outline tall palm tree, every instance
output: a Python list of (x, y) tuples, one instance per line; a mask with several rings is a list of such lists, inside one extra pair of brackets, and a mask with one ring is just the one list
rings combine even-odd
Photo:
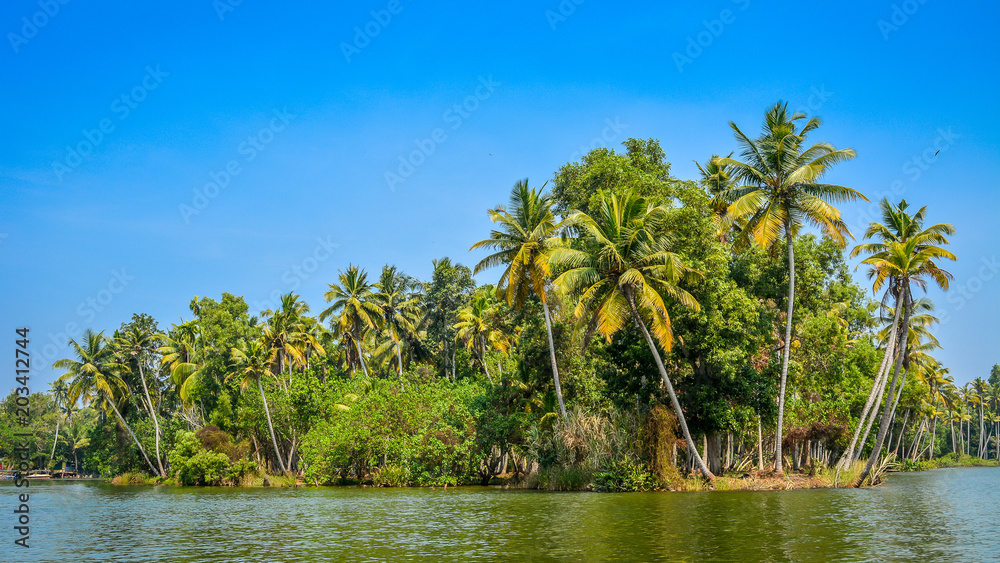
[(64, 408), (68, 403), (68, 394), (69, 388), (64, 380), (58, 379), (51, 384), (51, 390), (56, 411), (56, 416), (57, 422), (54, 437), (53, 445), (48, 464), (52, 465), (59, 436), (60, 425)]
[(972, 380), (972, 388), (975, 394), (975, 402), (978, 406), (979, 430), (979, 443), (977, 451), (977, 457), (983, 458), (985, 455), (987, 443), (985, 439), (985, 408), (987, 407), (989, 390), (989, 385), (983, 378), (979, 377)]
[(739, 249), (753, 242), (764, 248), (771, 248), (784, 235), (787, 249), (789, 281), (781, 376), (778, 397), (778, 414), (775, 444), (775, 470), (782, 473), (782, 440), (785, 390), (791, 349), (795, 279), (794, 238), (806, 222), (818, 227), (829, 237), (842, 246), (846, 245), (845, 235), (851, 236), (839, 212), (830, 202), (842, 202), (868, 199), (855, 189), (819, 182), (832, 165), (855, 157), (854, 149), (837, 149), (828, 143), (805, 144), (807, 135), (822, 124), (817, 117), (810, 118), (799, 128), (797, 121), (807, 118), (803, 113), (789, 114), (786, 104), (779, 102), (765, 114), (762, 136), (753, 140), (730, 121), (741, 150), (741, 160), (729, 157), (716, 160), (718, 166), (727, 168), (735, 186), (724, 190), (716, 196), (716, 201), (729, 205), (721, 223), (724, 231), (741, 222), (743, 227), (733, 241)]
[(144, 448), (118, 409), (117, 404), (120, 397), (130, 393), (124, 381), (113, 371), (114, 358), (112, 350), (102, 332), (96, 334), (88, 328), (81, 336), (82, 344), (73, 339), (68, 342), (77, 359), (64, 358), (54, 363), (53, 368), (68, 370), (58, 379), (69, 383), (68, 398), (74, 403), (82, 397), (86, 399), (93, 397), (103, 400), (103, 404), (111, 409), (117, 417), (119, 422), (132, 438), (154, 475), (158, 471), (148, 458)]
[(319, 315), (321, 321), (336, 316), (333, 322), (334, 328), (348, 346), (352, 343), (356, 349), (358, 362), (365, 376), (369, 375), (365, 362), (361, 344), (366, 332), (376, 330), (381, 326), (381, 310), (374, 300), (373, 287), (367, 280), (367, 272), (354, 265), (350, 265), (346, 272), (340, 271), (339, 284), (329, 284), (329, 289), (324, 295), (325, 300), (333, 303)]
[(161, 355), (161, 364), (168, 370), (178, 396), (185, 405), (191, 404), (194, 392), (200, 380), (202, 365), (201, 352), (197, 346), (200, 339), (200, 328), (196, 320), (192, 320), (173, 327), (169, 334), (161, 334), (156, 336), (162, 345), (157, 350)]
[(90, 443), (89, 430), (82, 421), (77, 420), (71, 423), (69, 427), (63, 429), (63, 436), (64, 440), (74, 456), (74, 469), (79, 475), (80, 471), (78, 457), (78, 453), (80, 449), (87, 447)]
[(416, 281), (401, 272), (394, 266), (384, 265), (379, 280), (375, 285), (376, 293), (372, 296), (381, 312), (381, 322), (395, 352), (400, 385), (403, 386), (403, 366), (402, 343), (415, 335), (422, 316), (421, 304), (415, 293)]
[(853, 485), (858, 487), (868, 475), (880, 456), (886, 432), (890, 423), (891, 398), (895, 395), (899, 374), (906, 356), (910, 317), (913, 310), (912, 283), (925, 290), (929, 279), (945, 291), (948, 287), (951, 274), (937, 265), (940, 259), (956, 260), (955, 255), (940, 246), (948, 243), (946, 236), (954, 233), (954, 227), (949, 224), (939, 224), (926, 228), (922, 227), (926, 207), (922, 208), (913, 216), (908, 215), (905, 201), (894, 207), (884, 198), (881, 203), (884, 215), (900, 216), (903, 224), (909, 226), (901, 232), (909, 237), (892, 240), (893, 233), (884, 225), (872, 224), (865, 236), (878, 236), (882, 241), (858, 245), (850, 255), (855, 256), (863, 253), (870, 255), (861, 263), (869, 265), (868, 275), (873, 281), (873, 289), (876, 293), (884, 287), (893, 298), (897, 309), (902, 308), (903, 316), (900, 332), (900, 341), (892, 377), (880, 424), (879, 432), (868, 463)]
[(549, 194), (543, 194), (541, 189), (530, 188), (527, 177), (515, 183), (510, 194), (509, 209), (501, 205), (488, 211), (491, 221), (498, 224), (498, 228), (491, 231), (490, 238), (475, 243), (470, 249), (488, 248), (496, 251), (477, 263), (474, 273), (500, 265), (507, 265), (497, 284), (497, 295), (506, 299), (507, 303), (520, 310), (529, 295), (536, 295), (541, 302), (547, 333), (553, 379), (560, 415), (564, 421), (567, 417), (559, 376), (547, 297), (546, 285), (552, 275), (549, 264), (549, 256), (553, 246), (553, 239), (569, 224), (565, 221), (558, 221), (552, 211), (552, 201)]
[(553, 250), (552, 263), (569, 268), (555, 280), (555, 285), (566, 292), (580, 295), (574, 315), (608, 339), (630, 320), (640, 329), (652, 354), (670, 398), (691, 455), (702, 474), (711, 481), (715, 478), (699, 454), (689, 431), (684, 414), (657, 347), (657, 343), (668, 353), (671, 349), (674, 335), (666, 303), (671, 302), (698, 311), (699, 303), (679, 284), (701, 276), (685, 266), (679, 256), (671, 251), (662, 222), (668, 212), (665, 207), (657, 206), (630, 190), (621, 194), (602, 192), (596, 219), (580, 212), (574, 220), (584, 235), (581, 249), (565, 247)]
[(235, 370), (229, 377), (240, 379), (241, 388), (245, 389), (250, 383), (255, 383), (259, 392), (263, 404), (274, 451), (280, 467), (283, 472), (287, 472), (288, 468), (283, 459), (278, 445), (268, 404), (261, 380), (267, 374), (273, 375), (271, 353), (266, 343), (259, 340), (241, 340), (236, 347), (232, 348), (232, 354)]
[(124, 364), (128, 369), (133, 365), (137, 366), (139, 376), (145, 397), (145, 405), (154, 423), (155, 445), (155, 452), (160, 475), (162, 478), (166, 478), (167, 474), (163, 467), (160, 451), (161, 434), (157, 412), (157, 408), (150, 395), (145, 375), (144, 367), (150, 354), (157, 348), (157, 342), (155, 336), (150, 332), (136, 325), (131, 325), (124, 333), (118, 334), (115, 343), (120, 352), (126, 355)]

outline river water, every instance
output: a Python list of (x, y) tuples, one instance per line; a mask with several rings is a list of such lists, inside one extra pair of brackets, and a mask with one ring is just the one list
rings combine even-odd
[[(309, 488), (301, 489), (186, 488), (162, 486), (121, 487), (92, 482), (32, 482), (30, 489), (30, 549), (14, 546), (10, 507), (5, 510), (0, 561), (131, 561), (142, 562), (167, 561), (612, 561), (1000, 561), (1000, 468), (974, 468), (892, 474), (886, 486), (860, 490), (606, 494), (521, 491), (484, 488), (408, 489)], [(17, 491), (9, 481), (0, 486), (2, 506), (13, 507)]]

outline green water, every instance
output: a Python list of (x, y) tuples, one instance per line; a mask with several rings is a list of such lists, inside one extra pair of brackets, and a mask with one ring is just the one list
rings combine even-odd
[[(484, 488), (436, 489), (235, 489), (229, 488), (119, 487), (97, 483), (41, 482), (31, 483), (31, 549), (15, 548), (11, 526), (4, 524), (0, 561), (610, 561), (1000, 561), (1000, 467), (893, 474), (887, 486), (863, 490), (610, 494), (519, 491)], [(13, 506), (16, 490), (8, 482), (0, 487), (4, 506)]]

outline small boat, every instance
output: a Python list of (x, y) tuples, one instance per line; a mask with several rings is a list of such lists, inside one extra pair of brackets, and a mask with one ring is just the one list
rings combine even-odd
[(30, 471), (26, 477), (29, 479), (49, 479), (53, 476), (46, 470), (33, 470), (35, 471)]

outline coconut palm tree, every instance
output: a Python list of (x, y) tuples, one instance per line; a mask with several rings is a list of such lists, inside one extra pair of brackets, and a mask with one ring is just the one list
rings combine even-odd
[(157, 412), (157, 408), (150, 395), (145, 375), (144, 367), (150, 354), (157, 348), (157, 342), (155, 336), (150, 332), (137, 325), (132, 325), (122, 333), (116, 335), (115, 344), (119, 351), (125, 355), (123, 366), (129, 368), (136, 365), (145, 397), (144, 405), (153, 420), (155, 439), (155, 452), (160, 475), (163, 479), (168, 477), (161, 461), (160, 446), (161, 434)]
[(96, 333), (88, 328), (81, 336), (82, 345), (72, 338), (69, 342), (76, 359), (63, 358), (53, 364), (53, 368), (67, 370), (59, 379), (69, 384), (68, 400), (75, 403), (82, 398), (89, 400), (94, 398), (113, 411), (119, 422), (132, 438), (153, 474), (158, 472), (148, 457), (144, 448), (120, 412), (117, 405), (119, 399), (129, 393), (129, 389), (123, 380), (115, 373), (113, 352), (102, 332)]
[(283, 472), (287, 472), (288, 468), (283, 459), (278, 445), (268, 404), (264, 391), (261, 378), (269, 374), (273, 375), (271, 351), (265, 342), (256, 339), (252, 340), (241, 340), (236, 347), (232, 348), (232, 355), (235, 371), (230, 374), (228, 378), (236, 378), (240, 380), (241, 389), (245, 389), (250, 383), (255, 383), (260, 395), (263, 404), (274, 451), (280, 467)]
[(985, 457), (987, 442), (985, 438), (985, 409), (988, 403), (989, 385), (983, 378), (979, 377), (972, 380), (971, 385), (974, 393), (975, 403), (978, 407), (979, 429), (979, 443), (976, 456), (981, 458)]
[(197, 389), (203, 366), (201, 362), (201, 351), (197, 345), (200, 338), (200, 328), (196, 320), (192, 320), (173, 327), (169, 334), (158, 334), (157, 339), (162, 344), (157, 350), (161, 356), (161, 365), (168, 370), (178, 396), (185, 405), (190, 405), (193, 399), (192, 393)]
[(490, 293), (481, 291), (474, 295), (469, 305), (459, 311), (459, 322), (454, 325), (457, 331), (456, 336), (456, 343), (462, 343), (480, 363), (488, 379), (493, 381), (487, 365), (486, 354), (490, 348), (504, 353), (511, 347), (510, 337), (493, 323), (497, 306)]
[(403, 361), (402, 350), (403, 342), (415, 336), (422, 316), (421, 302), (416, 295), (417, 282), (401, 272), (394, 266), (384, 265), (379, 280), (375, 285), (374, 301), (381, 312), (381, 322), (394, 350), (401, 387), (403, 386)]
[(78, 474), (80, 472), (78, 457), (79, 450), (86, 447), (90, 444), (89, 430), (83, 421), (78, 420), (71, 423), (69, 427), (63, 429), (63, 436), (64, 440), (74, 456), (74, 469)]
[(711, 481), (715, 478), (699, 454), (687, 426), (684, 414), (662, 360), (657, 344), (669, 353), (673, 340), (673, 332), (667, 306), (668, 302), (696, 310), (700, 309), (697, 301), (680, 286), (680, 282), (696, 280), (699, 275), (684, 265), (680, 257), (671, 250), (662, 224), (668, 210), (630, 191), (620, 194), (602, 192), (595, 218), (579, 212), (573, 221), (584, 234), (580, 249), (565, 247), (552, 251), (552, 263), (567, 268), (554, 282), (562, 290), (579, 296), (574, 315), (587, 324), (588, 332), (595, 330), (608, 339), (631, 321), (640, 329), (652, 354), (670, 398), (691, 455), (702, 474)]
[(69, 388), (65, 381), (58, 379), (51, 384), (51, 391), (56, 412), (56, 418), (57, 422), (54, 437), (53, 445), (49, 460), (50, 467), (52, 465), (59, 436), (60, 424), (64, 410), (68, 405), (68, 394)]
[[(369, 375), (365, 362), (361, 345), (366, 333), (380, 328), (382, 311), (374, 299), (373, 287), (367, 280), (367, 272), (352, 264), (346, 272), (341, 271), (339, 275), (339, 284), (329, 284), (329, 289), (324, 295), (325, 300), (333, 304), (322, 312), (319, 317), (321, 322), (328, 318), (333, 319), (332, 324), (335, 331), (349, 348), (351, 344), (356, 348), (357, 360), (365, 376)], [(348, 364), (352, 363), (348, 353)]]
[(830, 202), (848, 202), (868, 198), (852, 188), (819, 182), (832, 166), (855, 156), (854, 149), (837, 149), (827, 143), (806, 144), (807, 135), (822, 123), (816, 116), (807, 120), (800, 128), (798, 122), (807, 118), (801, 113), (789, 114), (786, 104), (779, 102), (765, 114), (762, 136), (753, 140), (730, 121), (741, 150), (741, 160), (729, 157), (717, 159), (716, 164), (727, 169), (734, 185), (716, 195), (716, 206), (722, 203), (729, 205), (721, 221), (723, 233), (734, 225), (742, 224), (742, 228), (734, 238), (734, 246), (742, 248), (754, 243), (764, 248), (772, 248), (784, 235), (788, 261), (788, 288), (786, 321), (778, 402), (778, 413), (775, 443), (775, 470), (782, 473), (782, 432), (785, 392), (792, 337), (795, 278), (794, 238), (806, 222), (817, 226), (829, 237), (842, 246), (846, 245), (845, 236), (851, 235), (839, 212)]
[[(938, 266), (938, 261), (943, 259), (956, 260), (955, 255), (940, 246), (948, 243), (946, 236), (954, 233), (954, 227), (949, 224), (938, 224), (924, 229), (922, 225), (926, 208), (921, 208), (913, 217), (907, 214), (905, 201), (894, 207), (882, 199), (883, 215), (891, 214), (901, 218), (908, 228), (903, 231), (909, 237), (893, 240), (885, 235), (894, 235), (885, 225), (872, 224), (866, 235), (879, 236), (883, 241), (858, 245), (850, 255), (855, 256), (863, 253), (869, 255), (862, 263), (869, 266), (868, 275), (873, 281), (873, 291), (877, 293), (884, 287), (893, 298), (897, 308), (902, 308), (903, 316), (900, 332), (900, 344), (887, 397), (892, 398), (895, 394), (900, 371), (906, 356), (910, 317), (913, 310), (912, 283), (925, 290), (929, 280), (945, 291), (953, 275)], [(887, 399), (882, 415), (879, 432), (868, 463), (853, 485), (858, 487), (868, 475), (880, 456), (890, 418), (891, 401)]]
[(569, 223), (565, 221), (557, 221), (552, 209), (552, 201), (550, 195), (542, 193), (542, 189), (529, 188), (528, 178), (516, 182), (510, 193), (509, 207), (499, 206), (488, 211), (491, 221), (500, 227), (491, 231), (490, 238), (475, 243), (470, 249), (488, 248), (496, 251), (477, 263), (474, 273), (499, 265), (506, 266), (497, 284), (497, 296), (505, 298), (508, 304), (520, 309), (529, 295), (536, 295), (541, 302), (547, 333), (553, 379), (560, 415), (564, 421), (567, 417), (559, 376), (551, 324), (551, 313), (548, 306), (546, 286), (552, 275), (549, 264), (549, 256), (553, 246), (553, 240)]

